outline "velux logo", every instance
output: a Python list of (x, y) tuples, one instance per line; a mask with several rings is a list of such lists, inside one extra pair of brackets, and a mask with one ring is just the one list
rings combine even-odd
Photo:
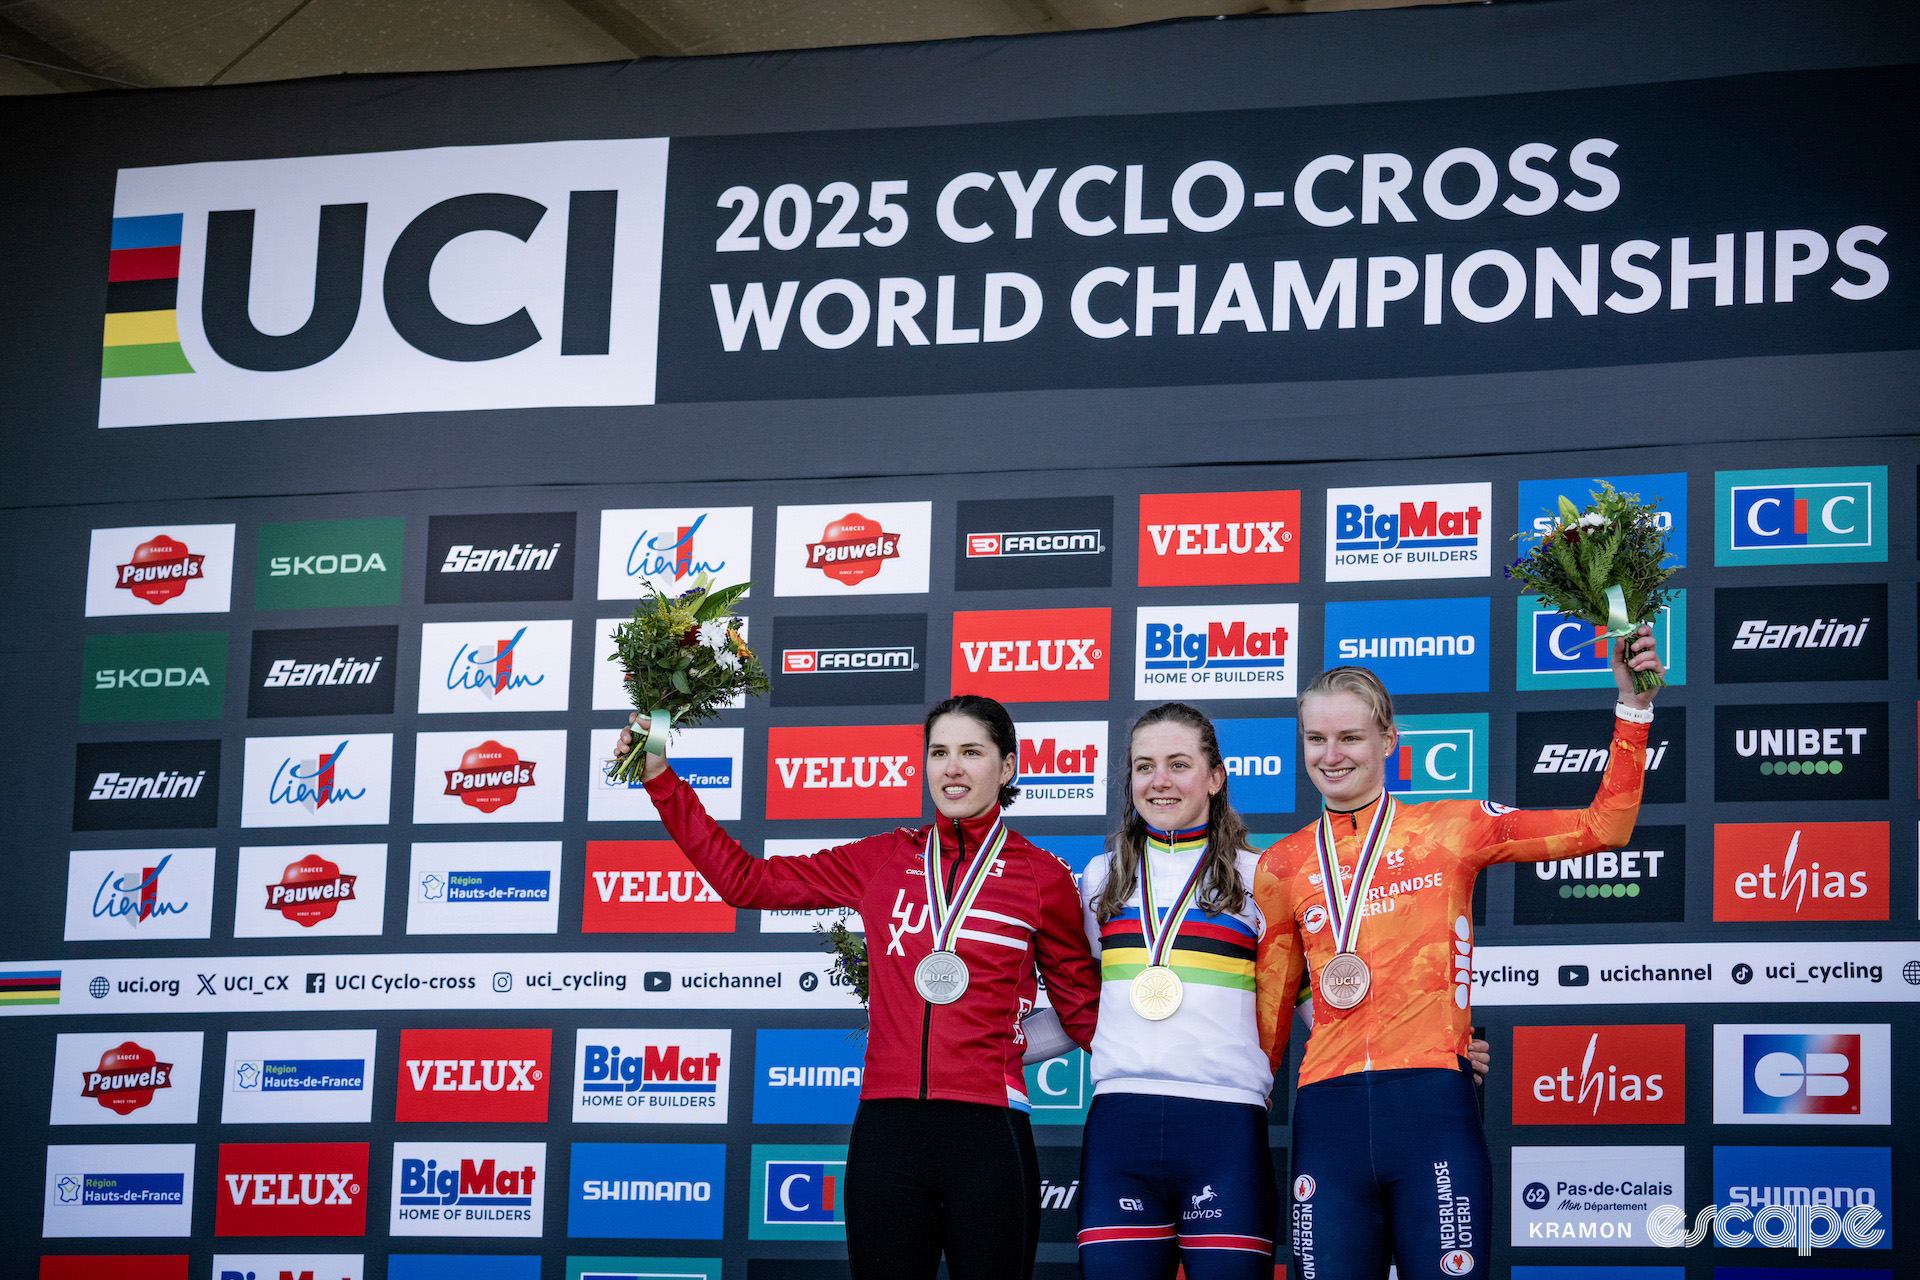
[(395, 1116), (398, 1121), (527, 1122), (544, 1123), (548, 1118), (551, 1030), (518, 1028), (479, 1030), (461, 1029), (403, 1029), (401, 1033), (399, 1088)]
[(227, 1144), (220, 1148), (215, 1234), (222, 1236), (336, 1236), (364, 1234), (369, 1147), (367, 1143), (293, 1143)]
[(774, 727), (769, 729), (768, 818), (917, 818), (921, 811), (921, 725)]
[(593, 841), (586, 845), (586, 885), (582, 923), (582, 932), (734, 932), (735, 910), (724, 902), (675, 845), (666, 841)]
[(1803, 823), (1716, 824), (1714, 834), (1714, 919), (1723, 921), (1860, 920), (1886, 921), (1889, 914), (1889, 825), (1882, 822), (1823, 822)]
[(1143, 494), (1140, 501), (1138, 554), (1140, 586), (1271, 584), (1298, 582), (1299, 574), (1296, 534), (1299, 524), (1299, 491), (1251, 491), (1196, 494)]
[(954, 614), (953, 692), (977, 693), (1007, 701), (1105, 700), (1109, 692), (1110, 609), (1101, 608), (966, 612)]
[(1515, 1027), (1513, 1117), (1515, 1124), (1679, 1124), (1685, 1121), (1685, 1026), (1675, 1025)]

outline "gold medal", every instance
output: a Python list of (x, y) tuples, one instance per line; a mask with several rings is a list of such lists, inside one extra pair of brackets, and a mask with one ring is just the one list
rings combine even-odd
[(1164, 965), (1148, 965), (1132, 979), (1129, 990), (1130, 1004), (1141, 1017), (1154, 1021), (1164, 1020), (1178, 1010), (1183, 1000), (1183, 981), (1171, 967)]
[(1370, 968), (1362, 958), (1351, 952), (1340, 952), (1333, 957), (1322, 967), (1318, 996), (1332, 1007), (1343, 1011), (1353, 1008), (1365, 998), (1370, 987)]

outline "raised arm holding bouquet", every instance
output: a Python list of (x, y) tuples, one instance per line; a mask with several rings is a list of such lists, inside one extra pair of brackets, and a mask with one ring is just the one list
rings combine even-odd
[(751, 585), (747, 582), (713, 591), (704, 573), (692, 588), (678, 597), (668, 597), (649, 584), (650, 593), (636, 608), (632, 618), (615, 630), (616, 651), (608, 659), (622, 663), (625, 685), (640, 716), (634, 745), (609, 766), (608, 776), (627, 783), (641, 782), (648, 754), (664, 758), (668, 731), (710, 720), (734, 697), (744, 693), (765, 694), (770, 684), (761, 663), (739, 634), (743, 620), (733, 615), (731, 606)]

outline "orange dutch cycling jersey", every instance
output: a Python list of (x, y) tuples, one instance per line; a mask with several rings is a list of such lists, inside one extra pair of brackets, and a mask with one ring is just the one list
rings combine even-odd
[[(1640, 802), (1648, 726), (1616, 719), (1608, 763), (1594, 802), (1585, 810), (1516, 810), (1480, 801), (1439, 801), (1400, 805), (1364, 904), (1354, 948), (1371, 968), (1371, 989), (1356, 1006), (1342, 1012), (1316, 997), (1309, 1040), (1300, 1075), (1300, 1085), (1360, 1071), (1427, 1067), (1456, 1068), (1469, 1043), (1472, 982), (1472, 887), (1480, 868), (1494, 862), (1544, 862), (1621, 846), (1630, 838)], [(1305, 961), (1317, 997), (1320, 971), (1335, 952), (1316, 849), (1316, 822), (1269, 847), (1259, 860), (1251, 892), (1268, 925), (1256, 960), (1258, 1017), (1263, 1046), (1277, 1070), (1284, 1062), (1289, 1022)], [(1331, 815), (1340, 872), (1348, 884), (1378, 800), (1356, 813)]]

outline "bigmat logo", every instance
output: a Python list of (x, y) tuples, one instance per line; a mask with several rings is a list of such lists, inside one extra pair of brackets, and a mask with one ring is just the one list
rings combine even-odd
[(417, 843), (412, 847), (407, 928), (408, 934), (553, 933), (557, 930), (561, 845), (559, 841)]
[(1884, 562), (1887, 558), (1887, 469), (1883, 466), (1716, 472), (1716, 564), (1730, 565), (1860, 562)]
[(280, 827), (323, 827), (386, 824), (390, 816), (393, 734), (335, 734), (247, 739), (243, 775), (242, 826), (249, 828)]
[[(1542, 605), (1538, 597), (1523, 594), (1517, 600), (1516, 687), (1523, 690), (1570, 688), (1614, 688), (1603, 628), (1566, 616)], [(1686, 683), (1686, 591), (1681, 589), (1650, 625), (1661, 659), (1667, 665), (1666, 682), (1672, 686)]]
[(672, 932), (733, 933), (735, 926), (735, 909), (725, 903), (674, 844), (668, 841), (588, 841), (585, 853), (585, 888), (582, 924), (583, 933), (641, 933)]
[(1719, 588), (1715, 592), (1715, 678), (1721, 683), (1886, 679), (1887, 673), (1888, 596), (1885, 584), (1824, 584), (1802, 587)]
[(312, 1031), (235, 1031), (228, 1034), (223, 1082), (222, 1124), (350, 1123), (365, 1124), (370, 1120), (376, 1038), (373, 1028)]
[(774, 706), (884, 705), (922, 703), (926, 690), (927, 618), (926, 614), (868, 614), (819, 617), (779, 617), (774, 619), (774, 653), (769, 666)]
[(227, 657), (226, 632), (174, 632), (150, 635), (88, 635), (84, 641), (79, 716), (80, 723), (216, 719), (223, 715)]
[(195, 1150), (193, 1143), (167, 1144), (49, 1145), (47, 1155), (42, 1236), (49, 1238), (88, 1237), (185, 1237), (191, 1232)]
[(952, 692), (976, 693), (1006, 701), (1041, 702), (1107, 700), (1110, 686), (1111, 611), (1104, 608), (956, 612), (953, 619)]
[(922, 725), (899, 725), (770, 727), (768, 751), (767, 818), (772, 819), (918, 818), (922, 810)]
[(721, 1239), (724, 1216), (726, 1148), (724, 1144), (574, 1143), (571, 1148), (568, 1235), (573, 1237), (604, 1238)]
[(1511, 1245), (1515, 1247), (1647, 1247), (1645, 1225), (1648, 1212), (1659, 1204), (1680, 1203), (1685, 1193), (1685, 1147), (1667, 1146), (1512, 1147)]
[(1259, 604), (1139, 608), (1135, 642), (1135, 697), (1144, 702), (1172, 698), (1278, 698), (1294, 696), (1296, 689), (1296, 656), (1299, 637), (1299, 607), (1295, 604)]
[(1889, 1023), (1797, 1025), (1717, 1024), (1714, 1028), (1714, 1124), (1886, 1125), (1891, 1122), (1891, 1039)]
[(261, 524), (258, 531), (254, 583), (254, 609), (277, 610), (325, 607), (387, 606), (400, 604), (405, 520), (397, 517), (366, 518)]
[(1490, 599), (1482, 597), (1458, 599), (1330, 602), (1326, 607), (1324, 662), (1327, 669), (1343, 665), (1363, 665), (1374, 671), (1392, 690), (1413, 693), (1486, 692), (1489, 678)]
[(552, 1031), (544, 1028), (461, 1029), (402, 1029), (400, 1041), (396, 1119), (401, 1122), (523, 1122), (544, 1124), (548, 1121)]
[(413, 814), (415, 824), (485, 823), (494, 825), (561, 821), (565, 805), (566, 730), (467, 731), (417, 734)]
[[(1516, 803), (1525, 807), (1582, 808), (1591, 803), (1610, 756), (1610, 745), (1616, 718), (1610, 709), (1518, 713), (1517, 721), (1516, 764)], [(1643, 803), (1684, 803), (1686, 779), (1686, 708), (1662, 706), (1652, 726), (1645, 761)]]
[(577, 1033), (572, 1116), (575, 1122), (631, 1123), (718, 1124), (727, 1123), (731, 1060), (731, 1030), (582, 1029)]
[(757, 1124), (851, 1124), (858, 1104), (863, 1072), (866, 1035), (838, 1029), (812, 1030), (759, 1030), (755, 1046), (753, 1121)]
[(1843, 800), (1886, 799), (1888, 795), (1888, 710), (1886, 702), (1718, 706), (1715, 710), (1715, 799), (1721, 801), (1756, 800)]
[[(815, 909), (762, 909), (760, 913), (760, 933), (813, 933), (818, 928), (831, 928), (836, 922), (855, 934), (864, 933), (864, 923), (857, 909), (842, 905)], [(765, 857), (806, 856), (825, 849), (853, 843), (863, 837), (858, 833), (805, 839), (768, 839), (762, 843)]]
[(776, 529), (775, 595), (782, 596), (924, 594), (930, 587), (931, 502), (872, 502), (778, 507)]
[(1111, 587), (1114, 502), (1110, 496), (1076, 498), (963, 500), (958, 503), (954, 569), (956, 589), (964, 591), (997, 589)]
[(205, 828), (217, 825), (220, 782), (221, 742), (217, 739), (144, 741), (77, 744), (72, 825), (75, 831)]
[[(1888, 1147), (1828, 1146), (1714, 1146), (1713, 1151), (1713, 1203), (1720, 1206), (1715, 1233), (1752, 1228), (1763, 1206), (1830, 1206), (1833, 1217), (1816, 1219), (1814, 1230), (1832, 1231), (1839, 1219), (1857, 1206), (1872, 1207), (1879, 1216), (1868, 1218), (1877, 1236), (1875, 1243), (1863, 1247), (1841, 1235), (1825, 1248), (1891, 1249), (1898, 1215), (1892, 1194), (1891, 1151)], [(1745, 1210), (1749, 1216), (1742, 1222), (1728, 1210)]]
[(651, 586), (670, 596), (681, 595), (705, 575), (718, 588), (750, 580), (753, 509), (749, 507), (614, 509), (601, 511), (598, 569), (598, 598), (604, 600), (638, 599)]
[(803, 1240), (844, 1240), (844, 1183), (847, 1153), (845, 1146), (753, 1144), (748, 1233), (750, 1239)]
[(55, 1048), (50, 1125), (97, 1124), (194, 1124), (198, 1119), (204, 1033), (192, 1032), (91, 1033), (58, 1035)]
[(1889, 920), (1890, 825), (1883, 822), (1792, 822), (1714, 825), (1714, 917), (1715, 921)]
[(1489, 483), (1386, 486), (1329, 490), (1327, 494), (1326, 580), (1339, 581), (1481, 577), (1490, 575), (1491, 487)]
[(1544, 535), (1558, 523), (1558, 497), (1565, 496), (1584, 509), (1606, 483), (1623, 493), (1637, 495), (1642, 502), (1656, 505), (1655, 524), (1668, 536), (1669, 554), (1667, 564), (1678, 569), (1686, 564), (1688, 498), (1686, 473), (1660, 473), (1656, 474), (1521, 481), (1518, 487), (1517, 532), (1527, 535)]
[[(109, 317), (99, 423), (103, 427), (573, 405), (652, 404), (667, 141), (663, 138), (458, 147), (122, 169), (113, 208), (115, 244), (177, 244), (177, 286), (141, 300), (147, 310)], [(155, 351), (154, 342), (164, 359), (114, 354)]]
[(323, 1143), (221, 1144), (216, 1199), (215, 1228), (216, 1236), (357, 1236), (365, 1234), (369, 1145), (363, 1143)]
[(64, 937), (69, 941), (137, 942), (210, 937), (215, 860), (213, 848), (72, 851), (70, 855)]
[(1293, 584), (1299, 580), (1299, 494), (1298, 490), (1186, 494), (1143, 494), (1140, 499), (1138, 541), (1138, 579), (1141, 586)]
[(390, 715), (394, 708), (398, 626), (378, 626), (253, 632), (248, 691), (248, 716)]
[(1019, 727), (1019, 748), (1015, 783), (1020, 787), (1019, 804), (1021, 814), (1103, 815), (1107, 812), (1108, 742), (1110, 725), (1105, 720), (1056, 722), (1023, 722)]
[(572, 600), (574, 587), (574, 562), (577, 516), (573, 511), (495, 515), (433, 516), (429, 522), (425, 599), (428, 604)]
[(301, 937), (378, 936), (383, 929), (387, 850), (384, 844), (241, 847), (238, 851), (238, 889), (235, 902), (234, 937)]
[(1476, 713), (1397, 716), (1398, 744), (1386, 763), (1386, 788), (1404, 803), (1433, 799), (1487, 799), (1488, 716)]
[(1296, 755), (1296, 721), (1290, 718), (1216, 719), (1214, 723), (1229, 782), (1229, 794), (1236, 809), (1246, 813), (1291, 813), (1295, 807)]
[(211, 1280), (364, 1280), (363, 1256), (356, 1254), (217, 1254), (213, 1257)]
[(1677, 1124), (1685, 1122), (1685, 1025), (1662, 1024), (1658, 1025), (1515, 1027), (1512, 1103), (1514, 1124)]
[[(670, 758), (673, 771), (693, 788), (710, 815), (724, 822), (739, 819), (744, 779), (744, 730), (740, 728), (706, 728), (677, 729), (670, 735)], [(591, 730), (587, 778), (589, 821), (659, 821), (659, 814), (641, 781), (624, 782), (609, 776), (608, 765), (614, 759), (618, 728)]]
[(87, 617), (130, 615), (148, 617), (164, 614), (227, 612), (230, 608), (235, 525), (182, 525), (97, 528), (91, 534), (85, 596)]
[(1676, 826), (1636, 826), (1628, 845), (1621, 850), (1603, 850), (1580, 857), (1515, 866), (1514, 920), (1516, 924), (1678, 923), (1684, 919), (1686, 871), (1686, 827)]
[(397, 1236), (470, 1237), (539, 1237), (543, 1230), (547, 1144), (534, 1142), (398, 1142), (394, 1148), (389, 1232)]
[(572, 644), (572, 623), (568, 620), (424, 624), (422, 630), (418, 704), (419, 713), (554, 711), (567, 710)]

